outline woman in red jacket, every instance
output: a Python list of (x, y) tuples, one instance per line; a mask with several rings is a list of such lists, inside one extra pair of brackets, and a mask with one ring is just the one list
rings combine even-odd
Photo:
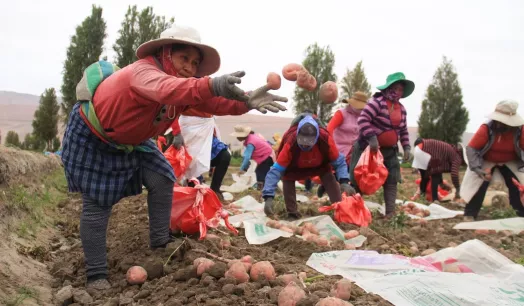
[(176, 25), (160, 34), (160, 38), (142, 44), (136, 51), (138, 61), (121, 69), (101, 60), (87, 68), (77, 88), (77, 102), (70, 114), (63, 141), (63, 161), (70, 192), (81, 192), (83, 201), (83, 209), (80, 222), (80, 232), (86, 263), (87, 287), (101, 290), (109, 288), (106, 253), (106, 238), (108, 221), (113, 205), (124, 197), (141, 194), (143, 184), (148, 190), (148, 204), (151, 248), (163, 248), (170, 242), (169, 226), (175, 176), (171, 167), (151, 138), (163, 134), (180, 114), (190, 107), (213, 114), (241, 115), (254, 108), (262, 112), (285, 110), (277, 101), (287, 102), (286, 98), (269, 94), (266, 85), (248, 94), (236, 86), (245, 73), (239, 72), (212, 78), (208, 77), (220, 68), (220, 56), (215, 49), (200, 42), (200, 35), (195, 29)]

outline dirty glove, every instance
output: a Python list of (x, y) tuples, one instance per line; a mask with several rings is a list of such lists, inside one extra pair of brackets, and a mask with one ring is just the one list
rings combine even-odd
[(410, 157), (410, 149), (411, 148), (408, 147), (404, 148), (403, 162), (405, 162), (409, 161)]
[(369, 141), (370, 150), (373, 152), (377, 152), (378, 150), (378, 141), (376, 136), (372, 136), (369, 140)]
[(269, 197), (265, 199), (264, 213), (269, 217), (273, 215), (274, 215), (273, 206), (273, 200), (275, 200), (271, 197)]
[(249, 98), (246, 94), (245, 91), (235, 85), (241, 83), (241, 77), (245, 76), (245, 71), (238, 71), (233, 73), (224, 75), (211, 79), (211, 88), (214, 96), (219, 96), (223, 97), (227, 99), (236, 100), (244, 102), (247, 102)]
[(175, 149), (179, 150), (183, 145), (184, 147), (184, 140), (180, 132), (179, 134), (175, 135), (173, 139), (172, 143), (175, 148)]
[(341, 193), (343, 193), (345, 192), (347, 196), (351, 196), (355, 194), (356, 192), (354, 188), (347, 183), (342, 183), (341, 185), (340, 183)]
[(270, 111), (276, 113), (280, 111), (285, 111), (286, 107), (279, 104), (275, 101), (286, 102), (289, 100), (287, 98), (275, 95), (268, 93), (269, 88), (265, 85), (247, 94), (249, 98), (246, 104), (249, 109), (256, 109), (264, 114)]
[(480, 168), (475, 168), (473, 171), (481, 178), (484, 180), (486, 180), (486, 177), (487, 173)]

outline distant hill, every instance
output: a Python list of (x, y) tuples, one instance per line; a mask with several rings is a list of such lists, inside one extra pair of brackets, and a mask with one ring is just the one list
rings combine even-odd
[[(8, 131), (12, 130), (18, 133), (21, 140), (24, 140), (25, 135), (32, 132), (32, 122), (34, 114), (38, 106), (40, 97), (35, 95), (6, 91), (0, 91), (0, 129), (2, 137), (2, 144), (5, 140), (5, 137)], [(235, 125), (239, 124), (251, 126), (257, 133), (261, 133), (267, 140), (272, 140), (273, 133), (280, 133), (281, 136), (289, 126), (292, 118), (279, 117), (268, 115), (259, 115), (247, 114), (242, 116), (222, 116), (216, 117), (217, 123), (220, 129), (221, 136), (224, 142), (231, 144), (233, 149), (240, 148), (240, 143), (234, 138), (230, 136), (234, 129)], [(409, 127), (411, 145), (415, 141), (417, 133), (417, 127)], [(467, 144), (473, 135), (466, 132), (463, 136), (463, 142)], [(62, 139), (64, 127), (59, 127), (59, 137)]]

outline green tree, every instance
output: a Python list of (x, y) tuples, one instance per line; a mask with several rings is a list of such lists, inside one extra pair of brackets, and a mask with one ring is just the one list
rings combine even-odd
[(67, 122), (69, 118), (69, 114), (76, 102), (76, 87), (82, 76), (84, 69), (91, 64), (99, 60), (103, 50), (104, 39), (106, 38), (106, 24), (102, 16), (102, 8), (93, 5), (91, 15), (84, 20), (81, 25), (77, 26), (75, 35), (72, 36), (70, 45), (67, 50), (65, 64), (64, 62), (63, 81), (61, 92), (63, 97), (61, 107), (64, 115), (64, 121)]
[(319, 98), (319, 89), (322, 84), (328, 81), (337, 81), (337, 77), (334, 72), (335, 56), (329, 46), (321, 47), (315, 42), (306, 49), (306, 56), (302, 64), (315, 78), (317, 81), (317, 88), (312, 92), (296, 86), (294, 93), (294, 109), (295, 113), (300, 113), (308, 109), (316, 113), (321, 122), (326, 123), (329, 119), (331, 115), (331, 109), (333, 108), (333, 104), (326, 104), (321, 102)]
[(136, 5), (132, 6), (129, 6), (123, 22), (119, 31), (119, 36), (116, 42), (113, 46), (114, 51), (117, 53), (115, 60), (116, 64), (122, 68), (136, 61), (135, 51), (141, 44), (150, 40), (158, 38), (162, 32), (173, 24), (175, 18), (172, 18), (167, 22), (165, 16), (156, 16), (153, 12), (152, 7), (147, 7), (138, 13)]
[(6, 146), (10, 146), (21, 147), (21, 144), (19, 139), (19, 135), (14, 131), (8, 131), (5, 141)]
[(55, 137), (52, 142), (52, 148), (51, 152), (55, 152), (59, 150), (61, 146), (61, 143), (58, 137)]
[(418, 121), (418, 132), (420, 137), (425, 138), (438, 139), (450, 143), (458, 143), (462, 138), (464, 132), (469, 121), (469, 112), (464, 106), (462, 92), (458, 80), (458, 76), (450, 60), (443, 56), (443, 62), (434, 75), (432, 83), (428, 86), (425, 98), (422, 103), (422, 111)]
[(362, 67), (362, 61), (359, 61), (356, 65), (353, 70), (347, 69), (346, 74), (341, 81), (341, 100), (352, 97), (353, 93), (357, 91), (365, 92), (369, 97), (371, 94), (371, 87), (367, 79), (363, 68)]
[(39, 108), (35, 112), (32, 124), (34, 135), (46, 143), (46, 147), (49, 151), (53, 145), (53, 139), (58, 135), (58, 127), (57, 129), (59, 107), (56, 94), (54, 88), (49, 88), (41, 95)]
[(21, 144), (21, 148), (25, 150), (39, 151), (43, 151), (45, 148), (46, 144), (43, 140), (31, 133), (32, 134), (27, 134), (25, 135), (23, 143)]

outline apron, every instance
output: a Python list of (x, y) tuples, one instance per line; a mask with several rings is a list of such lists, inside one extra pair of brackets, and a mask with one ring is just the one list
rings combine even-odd
[[(478, 176), (475, 172), (471, 171), (468, 166), (461, 185), (460, 195), (462, 199), (464, 199), (466, 203), (470, 203), (469, 202), (477, 192), (484, 180)], [(520, 182), (524, 182), (524, 173), (518, 171), (518, 165), (516, 161), (511, 161), (503, 164), (512, 171), (512, 173), (516, 176)], [(505, 182), (499, 170), (495, 169), (493, 173), (490, 185), (497, 182), (503, 183), (505, 186)], [(489, 161), (483, 160), (482, 169), (490, 168), (496, 165), (495, 163)]]
[(209, 171), (210, 169), (211, 154), (213, 135), (215, 128), (215, 121), (214, 117), (208, 118), (194, 116), (188, 116), (180, 115), (179, 122), (182, 135), (187, 150), (193, 159), (189, 167), (184, 176), (189, 179), (197, 177)]

